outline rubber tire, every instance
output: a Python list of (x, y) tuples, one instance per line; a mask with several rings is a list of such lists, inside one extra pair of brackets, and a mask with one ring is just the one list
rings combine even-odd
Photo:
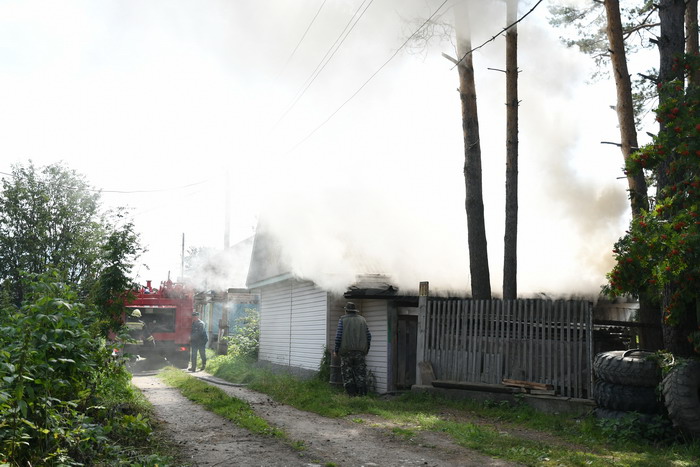
[(695, 437), (700, 437), (700, 361), (692, 360), (672, 369), (663, 380), (662, 385), (663, 398), (670, 418), (675, 426)]
[(641, 387), (615, 384), (600, 380), (598, 380), (594, 383), (593, 394), (594, 399), (598, 406), (607, 409), (630, 412), (635, 411), (641, 413), (653, 414), (658, 413), (661, 407), (660, 401), (658, 400), (655, 388), (651, 387)]
[(625, 351), (611, 351), (597, 354), (594, 359), (593, 366), (594, 374), (599, 379), (611, 383), (622, 385), (646, 387), (656, 387), (661, 381), (661, 370), (657, 363), (649, 358), (654, 353), (646, 351), (633, 349)]

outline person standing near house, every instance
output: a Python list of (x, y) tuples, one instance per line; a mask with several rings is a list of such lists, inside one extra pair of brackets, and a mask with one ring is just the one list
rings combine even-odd
[(193, 312), (193, 321), (191, 327), (190, 343), (191, 349), (191, 358), (189, 371), (193, 372), (196, 371), (197, 357), (198, 351), (201, 358), (202, 364), (200, 370), (204, 370), (206, 366), (206, 343), (208, 342), (208, 338), (204, 322), (199, 317), (199, 312)]
[(358, 314), (358, 310), (353, 302), (348, 302), (344, 308), (346, 313), (339, 319), (335, 340), (334, 355), (340, 355), (341, 361), (341, 370), (344, 388), (349, 396), (367, 395), (366, 366), (365, 358), (369, 350), (371, 342), (371, 334), (364, 317)]

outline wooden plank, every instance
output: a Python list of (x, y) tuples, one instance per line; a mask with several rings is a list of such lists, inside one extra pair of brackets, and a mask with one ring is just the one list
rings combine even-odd
[(502, 384), (509, 386), (520, 387), (529, 389), (548, 390), (552, 390), (554, 387), (550, 384), (546, 384), (528, 381), (524, 381), (509, 379), (503, 379)]
[(399, 386), (405, 386), (406, 382), (406, 369), (408, 362), (406, 359), (407, 350), (410, 346), (407, 341), (406, 330), (406, 322), (403, 320), (398, 320), (397, 325), (397, 349), (399, 349), (397, 357), (397, 366), (396, 370), (397, 374), (397, 379), (396, 384)]
[(523, 388), (510, 387), (497, 384), (490, 384), (470, 382), (443, 380), (433, 380), (432, 386), (441, 388), (456, 389), (491, 392), (498, 393), (516, 393), (523, 392)]
[(538, 381), (544, 381), (546, 377), (546, 349), (545, 328), (547, 324), (545, 321), (545, 316), (546, 302), (541, 299), (538, 303), (538, 321), (539, 325), (538, 332), (538, 342), (539, 354), (538, 359), (540, 363), (537, 378)]
[(534, 327), (533, 318), (533, 309), (535, 305), (534, 300), (529, 300), (527, 303), (527, 315), (528, 337), (528, 350), (526, 354), (527, 362), (527, 376), (529, 380), (533, 374), (533, 345), (534, 341), (533, 336)]
[(459, 380), (466, 380), (467, 376), (468, 362), (467, 357), (468, 335), (468, 329), (469, 321), (466, 312), (466, 300), (459, 300), (460, 308), (460, 315), (462, 322), (462, 327), (461, 331), (462, 335), (461, 343), (461, 349), (462, 361), (460, 365), (460, 371), (458, 376)]
[(548, 383), (552, 383), (553, 379), (553, 348), (552, 344), (554, 339), (552, 325), (552, 316), (553, 304), (550, 303), (545, 314), (545, 317), (547, 329), (546, 337), (547, 341), (547, 356), (546, 360), (547, 370), (544, 381)]
[(469, 310), (470, 326), (470, 341), (469, 350), (470, 354), (469, 363), (469, 370), (468, 381), (476, 381), (476, 360), (477, 350), (476, 345), (477, 341), (476, 337), (477, 319), (476, 311), (474, 305), (474, 301), (470, 300), (467, 304)]
[(570, 345), (572, 336), (571, 327), (571, 312), (570, 308), (569, 303), (564, 303), (565, 314), (566, 336), (565, 342), (567, 343), (566, 348), (566, 364), (563, 369), (565, 373), (565, 382), (566, 392), (563, 394), (567, 396), (572, 396), (570, 388), (571, 388), (571, 373), (570, 371), (572, 362), (571, 359), (571, 345)]
[(459, 379), (458, 371), (459, 369), (459, 325), (458, 327), (459, 319), (457, 311), (457, 300), (450, 300), (450, 318), (452, 321), (451, 331), (452, 331), (451, 339), (452, 343), (452, 364), (450, 370), (453, 379)]
[(582, 354), (581, 350), (582, 344), (581, 321), (581, 302), (573, 302), (575, 326), (574, 330), (576, 346), (575, 349), (575, 361), (573, 371), (574, 397), (581, 398), (581, 392), (581, 362)]
[(510, 366), (510, 361), (508, 357), (509, 355), (511, 339), (512, 329), (512, 308), (514, 301), (512, 300), (507, 300), (504, 304), (504, 332), (503, 339), (505, 342), (505, 348), (504, 352), (505, 360), (504, 365), (503, 376), (509, 376), (511, 371)]
[(478, 342), (477, 348), (478, 352), (476, 360), (476, 381), (481, 381), (484, 366), (484, 362), (483, 362), (485, 350), (484, 347), (484, 328), (486, 324), (484, 313), (483, 300), (476, 300), (477, 313), (479, 314), (479, 330), (476, 337)]

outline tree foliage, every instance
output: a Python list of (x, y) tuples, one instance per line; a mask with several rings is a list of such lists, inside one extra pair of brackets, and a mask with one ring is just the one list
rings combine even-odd
[(0, 312), (0, 463), (8, 462), (12, 465), (116, 465), (120, 451), (117, 441), (126, 439), (130, 443), (135, 442), (124, 435), (131, 433), (147, 437), (151, 429), (143, 419), (114, 411), (129, 400), (129, 376), (122, 364), (112, 358), (96, 325), (99, 315), (96, 310), (81, 303), (73, 290), (63, 282), (56, 270), (30, 280), (25, 302), (20, 308), (10, 307)]
[[(550, 24), (563, 29), (564, 33), (562, 40), (568, 47), (576, 47), (582, 52), (592, 57), (596, 65), (592, 78), (597, 80), (609, 77), (610, 69), (608, 65), (611, 53), (606, 31), (607, 19), (603, 2), (592, 1), (586, 6), (553, 5), (549, 9), (551, 15), (549, 19)], [(659, 27), (659, 22), (657, 5), (648, 0), (638, 0), (634, 2), (621, 2), (620, 13), (623, 31), (625, 54), (629, 57), (642, 50), (654, 47), (654, 39)], [(656, 96), (653, 82), (647, 78), (659, 74), (655, 69), (645, 70), (632, 80), (634, 111), (637, 125), (640, 125), (641, 117), (649, 108)]]
[[(102, 213), (99, 192), (91, 188), (82, 175), (60, 164), (53, 164), (38, 169), (31, 161), (26, 165), (18, 165), (13, 167), (11, 176), (3, 179), (0, 195), (0, 282), (4, 294), (16, 307), (21, 304), (27, 291), (27, 284), (21, 279), (24, 273), (41, 274), (51, 268), (60, 272), (64, 279), (78, 291), (81, 296), (87, 296), (94, 288), (100, 274), (116, 264), (113, 255), (119, 249), (125, 258), (134, 259), (138, 252), (138, 236), (134, 235), (133, 226), (124, 222), (123, 214)], [(125, 272), (126, 262), (122, 262), (120, 268)]]
[[(651, 293), (660, 297), (667, 291), (672, 290), (663, 310), (663, 321), (670, 325), (680, 325), (688, 313), (694, 312), (700, 296), (700, 91), (697, 86), (684, 87), (684, 79), (659, 84), (659, 91), (664, 97), (656, 111), (657, 119), (663, 127), (651, 143), (633, 155), (625, 167), (628, 171), (642, 168), (653, 177), (663, 176), (674, 183), (660, 185), (652, 209), (633, 219), (629, 231), (615, 245), (616, 265), (608, 276), (609, 282), (604, 291), (612, 295)], [(700, 66), (698, 57), (678, 58), (674, 66), (685, 71), (687, 77)], [(687, 334), (696, 351), (700, 352), (700, 331), (688, 329)]]
[[(130, 275), (134, 262), (142, 250), (139, 244), (139, 237), (135, 230), (134, 224), (130, 221), (126, 221), (122, 224), (113, 226), (101, 247), (103, 262), (102, 269), (97, 279), (94, 290), (94, 300), (101, 311), (100, 318), (100, 326), (103, 332), (116, 331), (122, 324), (120, 318), (124, 303), (130, 299), (137, 287), (131, 279)], [(117, 219), (123, 219), (123, 213), (118, 213)]]

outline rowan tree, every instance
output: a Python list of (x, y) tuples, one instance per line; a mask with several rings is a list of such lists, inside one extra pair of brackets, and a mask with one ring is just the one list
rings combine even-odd
[(700, 89), (692, 84), (685, 88), (685, 78), (690, 77), (700, 66), (700, 58), (696, 56), (675, 59), (674, 68), (685, 72), (682, 78), (658, 84), (659, 94), (664, 96), (656, 110), (656, 118), (662, 127), (651, 143), (632, 155), (625, 166), (627, 171), (644, 170), (657, 179), (672, 180), (672, 183), (659, 183), (653, 208), (633, 218), (629, 231), (614, 245), (616, 264), (608, 276), (609, 282), (603, 290), (613, 296), (628, 294), (637, 296), (645, 290), (664, 297), (663, 322), (683, 333), (696, 352), (700, 352), (700, 332), (698, 328), (697, 311), (700, 305)]

